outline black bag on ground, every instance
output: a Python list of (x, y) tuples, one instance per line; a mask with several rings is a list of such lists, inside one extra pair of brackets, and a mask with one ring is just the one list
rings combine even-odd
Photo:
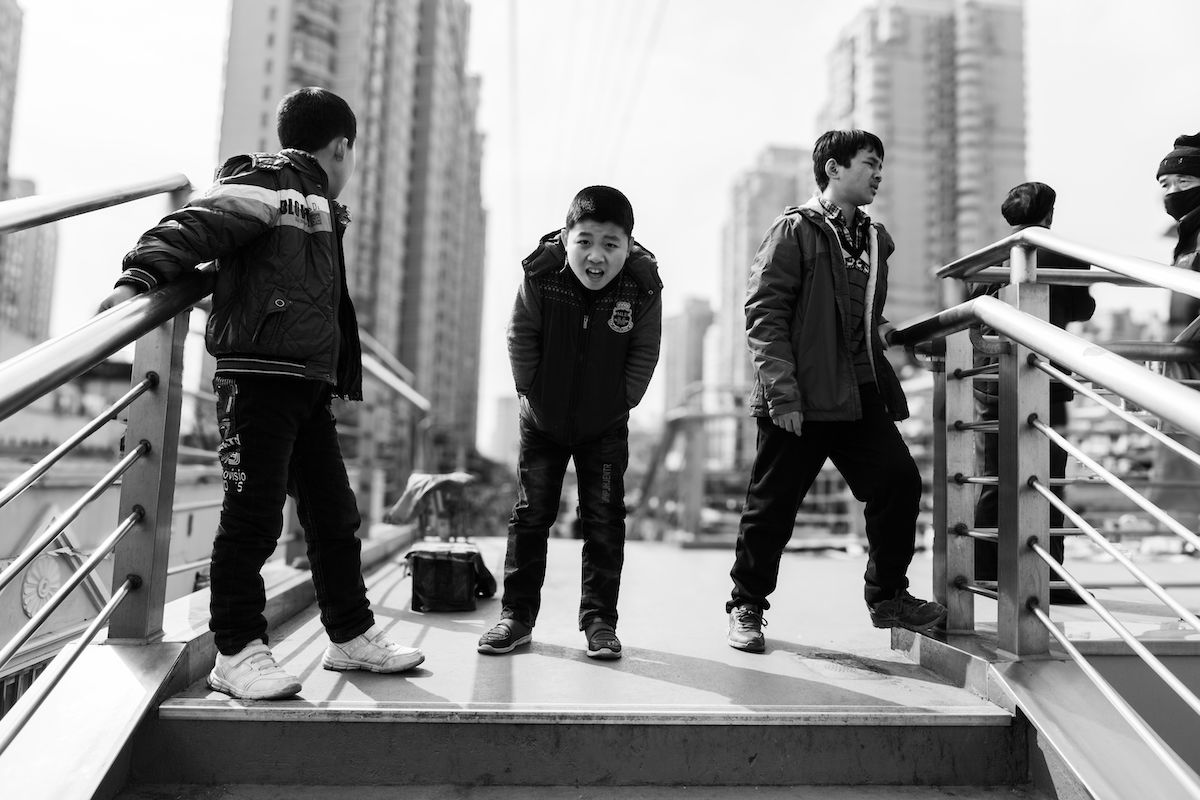
[(476, 609), (476, 598), (494, 596), (497, 586), (496, 580), (487, 567), (477, 547), (473, 544), (457, 542), (422, 542), (417, 544), (405, 555), (412, 580), (412, 610), (420, 612), (431, 611), (470, 611)]

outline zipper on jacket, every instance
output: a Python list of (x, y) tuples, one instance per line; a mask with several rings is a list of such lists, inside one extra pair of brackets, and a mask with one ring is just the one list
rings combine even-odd
[(574, 442), (576, 430), (577, 402), (580, 385), (587, 361), (588, 345), (590, 337), (589, 323), (594, 303), (589, 305), (583, 316), (582, 329), (573, 376), (571, 381), (568, 406), (568, 442)]

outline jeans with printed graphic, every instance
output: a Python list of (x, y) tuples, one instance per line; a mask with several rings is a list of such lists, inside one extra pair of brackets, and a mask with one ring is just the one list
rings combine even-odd
[(582, 583), (578, 622), (581, 630), (597, 619), (615, 627), (618, 617), (617, 606), (624, 555), (625, 531), (624, 475), (628, 462), (628, 428), (625, 420), (594, 439), (568, 446), (551, 439), (522, 418), (520, 425), (520, 452), (518, 497), (509, 522), (501, 617), (514, 619), (532, 627), (537, 621), (545, 576), (549, 533), (559, 511), (563, 481), (568, 461), (574, 459), (578, 482), (582, 551)]
[(224, 484), (224, 499), (213, 549), (211, 572), (210, 626), (219, 653), (233, 655), (255, 640), (266, 642), (265, 590), (260, 571), (274, 550), (282, 529), (282, 511), (286, 494), (294, 495), (304, 534), (321, 621), (332, 642), (345, 642), (367, 631), (374, 622), (361, 572), (359, 529), (360, 517), (341, 454), (330, 403), (332, 390), (324, 383), (286, 376), (239, 375), (213, 379), (222, 444), (218, 448)]

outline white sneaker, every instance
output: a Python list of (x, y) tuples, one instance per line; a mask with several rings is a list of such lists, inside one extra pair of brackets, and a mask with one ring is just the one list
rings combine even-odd
[(380, 673), (391, 673), (404, 671), (416, 667), (424, 661), (424, 654), (417, 648), (402, 646), (390, 640), (376, 623), (365, 633), (346, 642), (329, 644), (322, 659), (323, 668), (330, 670), (365, 670)]
[(255, 640), (235, 655), (227, 656), (218, 653), (214, 667), (208, 677), (208, 685), (213, 689), (237, 698), (250, 700), (281, 699), (295, 695), (302, 689), (298, 678), (288, 673), (279, 666), (268, 647), (261, 640)]

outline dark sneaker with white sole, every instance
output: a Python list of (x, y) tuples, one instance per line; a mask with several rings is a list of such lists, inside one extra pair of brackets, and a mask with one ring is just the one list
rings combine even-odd
[(765, 653), (765, 639), (761, 628), (767, 624), (762, 615), (762, 610), (756, 605), (744, 604), (733, 607), (729, 614), (729, 625), (727, 641), (731, 647), (748, 652), (757, 653)]
[(620, 659), (622, 654), (622, 645), (613, 628), (608, 622), (594, 622), (586, 628), (587, 646), (586, 656), (597, 659)]
[(947, 613), (945, 607), (937, 602), (922, 600), (913, 596), (908, 591), (903, 591), (894, 598), (877, 602), (868, 606), (872, 623), (877, 628), (903, 628), (919, 632), (924, 632), (936, 628), (944, 622)]
[(486, 654), (505, 654), (513, 651), (516, 647), (530, 643), (532, 639), (532, 628), (516, 620), (510, 618), (506, 618), (501, 620), (483, 635), (478, 642), (477, 651)]

